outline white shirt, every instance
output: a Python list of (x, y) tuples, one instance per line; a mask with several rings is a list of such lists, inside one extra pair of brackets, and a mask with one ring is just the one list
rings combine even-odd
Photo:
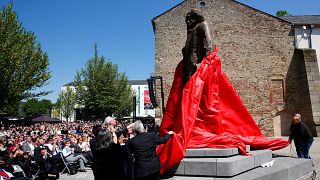
[(63, 148), (62, 152), (64, 157), (66, 157), (73, 153), (72, 150), (72, 148), (65, 146), (67, 147)]

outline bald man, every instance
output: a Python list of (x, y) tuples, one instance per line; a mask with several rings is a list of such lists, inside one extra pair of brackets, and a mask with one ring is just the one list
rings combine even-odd
[(310, 159), (309, 151), (314, 139), (313, 138), (312, 134), (309, 128), (301, 119), (301, 115), (297, 113), (293, 115), (292, 120), (291, 126), (289, 132), (289, 141), (290, 145), (293, 138), (295, 145), (297, 154), (299, 158), (303, 158)]

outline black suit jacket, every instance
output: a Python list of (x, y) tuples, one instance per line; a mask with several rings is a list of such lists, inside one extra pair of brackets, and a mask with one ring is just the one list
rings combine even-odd
[(50, 149), (46, 146), (42, 145), (40, 145), (34, 149), (34, 157), (37, 159), (41, 157), (41, 148), (46, 148), (48, 153), (51, 153)]
[(156, 153), (156, 149), (158, 144), (164, 144), (170, 137), (169, 133), (163, 137), (157, 135), (156, 133), (152, 132), (144, 132), (129, 140), (128, 142), (130, 153), (134, 154), (135, 161), (134, 163), (136, 174), (135, 176), (138, 178), (148, 176), (153, 174), (159, 172), (160, 168), (160, 162), (158, 157)]

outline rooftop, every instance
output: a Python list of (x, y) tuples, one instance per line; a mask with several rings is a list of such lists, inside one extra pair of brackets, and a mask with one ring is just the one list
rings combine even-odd
[(280, 17), (283, 19), (293, 24), (294, 25), (316, 25), (320, 24), (320, 15), (300, 15), (298, 16), (286, 16)]
[(129, 80), (128, 83), (130, 85), (147, 85), (148, 84), (147, 80)]

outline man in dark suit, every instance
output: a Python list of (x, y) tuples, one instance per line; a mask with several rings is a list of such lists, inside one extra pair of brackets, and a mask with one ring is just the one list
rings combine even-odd
[(46, 179), (48, 178), (48, 174), (52, 174), (56, 176), (56, 177), (54, 178), (59, 179), (59, 172), (56, 166), (53, 162), (51, 155), (47, 152), (47, 148), (43, 147), (40, 150), (40, 155), (36, 160), (37, 164), (38, 164), (40, 169), (39, 174), (39, 179)]
[(38, 158), (42, 156), (41, 153), (41, 149), (46, 148), (48, 153), (50, 153), (50, 148), (49, 150), (48, 146), (45, 146), (45, 142), (44, 139), (40, 138), (38, 142), (39, 142), (39, 144), (34, 150), (34, 157), (38, 159)]
[(164, 144), (170, 137), (173, 132), (169, 130), (168, 134), (163, 137), (159, 136), (153, 132), (145, 132), (143, 125), (140, 121), (136, 121), (133, 126), (132, 129), (136, 136), (128, 141), (129, 150), (133, 154), (135, 159), (134, 163), (135, 169), (135, 176), (137, 180), (158, 180), (160, 177), (160, 162), (158, 157), (156, 153), (156, 149), (158, 144)]

